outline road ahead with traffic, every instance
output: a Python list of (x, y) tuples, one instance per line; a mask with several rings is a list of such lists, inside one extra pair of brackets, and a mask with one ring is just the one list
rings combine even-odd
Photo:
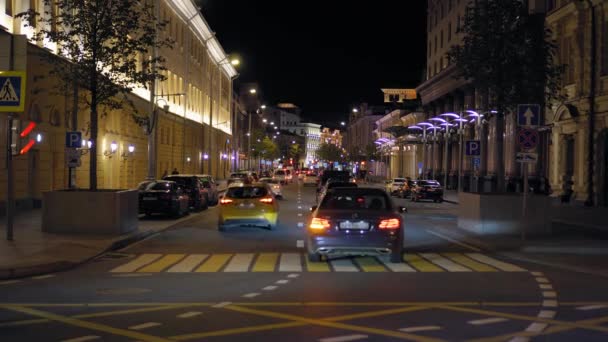
[(178, 226), (119, 251), (107, 254), (87, 264), (67, 272), (13, 281), (0, 282), (0, 340), (5, 341), (297, 341), (339, 342), (344, 341), (392, 341), (403, 340), (426, 341), (455, 340), (506, 341), (546, 340), (557, 341), (606, 341), (608, 334), (608, 279), (560, 270), (506, 258), (454, 237), (451, 233), (457, 206), (450, 203), (414, 202), (395, 198), (397, 205), (406, 206), (403, 263), (391, 263), (388, 257), (348, 257), (319, 262), (308, 261), (304, 244), (307, 217), (315, 199), (315, 188), (294, 183), (284, 187), (277, 229), (235, 228), (221, 232), (217, 230), (218, 206), (196, 214)]

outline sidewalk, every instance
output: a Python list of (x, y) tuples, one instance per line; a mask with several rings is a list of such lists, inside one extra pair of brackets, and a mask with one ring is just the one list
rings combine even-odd
[[(15, 216), (13, 241), (6, 241), (6, 217), (0, 217), (0, 280), (7, 279), (25, 277), (66, 270), (88, 261), (106, 252), (122, 248), (128, 245), (173, 227), (185, 221), (194, 219), (199, 215), (205, 215), (207, 211), (188, 215), (177, 220), (159, 217), (152, 219), (143, 218), (139, 220), (139, 226), (136, 232), (119, 236), (100, 236), (84, 234), (60, 234), (42, 233), (41, 228), (42, 209), (36, 209), (19, 213)], [(223, 192), (226, 188), (226, 181), (220, 180), (219, 190)]]

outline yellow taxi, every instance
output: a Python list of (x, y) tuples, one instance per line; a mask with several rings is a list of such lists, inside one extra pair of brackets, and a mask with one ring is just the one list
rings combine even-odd
[(271, 230), (276, 228), (278, 220), (278, 216), (279, 206), (267, 184), (261, 183), (252, 183), (240, 185), (230, 186), (220, 200), (220, 205), (218, 227), (218, 231), (224, 231), (229, 227), (247, 226), (252, 227), (263, 227)]

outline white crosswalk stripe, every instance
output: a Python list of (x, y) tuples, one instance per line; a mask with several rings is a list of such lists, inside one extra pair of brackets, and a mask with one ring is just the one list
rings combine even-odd
[(359, 270), (352, 262), (352, 260), (348, 259), (338, 259), (334, 260), (331, 260), (330, 262), (333, 268), (336, 272), (359, 272)]
[(298, 253), (283, 253), (280, 258), (279, 269), (280, 272), (301, 272), (302, 270), (301, 255)]
[(402, 262), (403, 263), (396, 263), (390, 262), (390, 257), (385, 255), (377, 258), (384, 264), (384, 265), (392, 271), (395, 272), (416, 272), (416, 270), (410, 266)]
[(153, 262), (162, 257), (162, 254), (143, 254), (138, 257), (134, 260), (126, 264), (116, 268), (110, 272), (117, 273), (122, 273), (133, 272), (140, 268), (149, 264)]
[(225, 268), (224, 272), (247, 272), (252, 261), (254, 257), (254, 253), (247, 253), (243, 254), (236, 254)]
[(181, 273), (190, 272), (204, 260), (208, 257), (208, 254), (194, 254), (188, 256), (167, 270), (167, 272), (172, 273)]
[(437, 254), (433, 253), (421, 253), (420, 255), (426, 259), (443, 268), (451, 272), (471, 272), (471, 270), (448, 259), (444, 258)]
[(480, 262), (485, 263), (494, 267), (500, 270), (508, 272), (525, 272), (526, 270), (515, 265), (506, 263), (487, 256), (479, 253), (467, 253), (467, 256), (471, 258)]

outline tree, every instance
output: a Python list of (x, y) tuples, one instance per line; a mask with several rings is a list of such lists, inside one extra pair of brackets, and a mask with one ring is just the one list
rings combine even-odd
[(300, 157), (301, 151), (300, 145), (296, 143), (294, 143), (290, 145), (288, 153), (288, 157), (293, 159), (297, 161)]
[(132, 0), (42, 0), (44, 7), (44, 13), (37, 13), (32, 9), (19, 15), (26, 25), (38, 28), (33, 39), (58, 44), (57, 56), (46, 54), (45, 58), (51, 67), (50, 74), (62, 82), (71, 82), (78, 79), (78, 85), (86, 91), (85, 104), (90, 109), (90, 119), (89, 126), (92, 143), (90, 155), (90, 190), (97, 190), (97, 168), (98, 126), (99, 110), (115, 110), (129, 106), (132, 117), (140, 125), (147, 125), (147, 117), (139, 115), (129, 96), (135, 87), (146, 87), (157, 79), (164, 79), (159, 71), (164, 69), (162, 57), (150, 57), (151, 48), (172, 47), (171, 39), (158, 37), (156, 32), (162, 32), (167, 23), (157, 19), (154, 13), (154, 7), (148, 1)]
[(473, 86), (488, 95), (488, 108), (481, 108), (487, 113), (490, 108), (496, 110), (497, 142), (495, 146), (497, 150), (498, 168), (497, 177), (499, 190), (503, 190), (504, 180), (503, 134), (504, 126), (504, 115), (515, 110), (518, 103), (540, 103), (543, 108), (546, 101), (560, 98), (560, 80), (563, 67), (555, 64), (556, 45), (551, 39), (551, 30), (544, 27), (544, 17), (539, 14), (529, 14), (526, 2), (518, 0), (495, 1), (491, 0), (475, 0), (469, 2), (459, 33), (463, 34), (463, 44), (452, 47), (448, 54), (449, 61), (457, 66), (457, 77), (469, 80)]
[(334, 144), (323, 143), (318, 146), (317, 154), (318, 158), (325, 161), (330, 162), (338, 161), (342, 159), (343, 151)]

